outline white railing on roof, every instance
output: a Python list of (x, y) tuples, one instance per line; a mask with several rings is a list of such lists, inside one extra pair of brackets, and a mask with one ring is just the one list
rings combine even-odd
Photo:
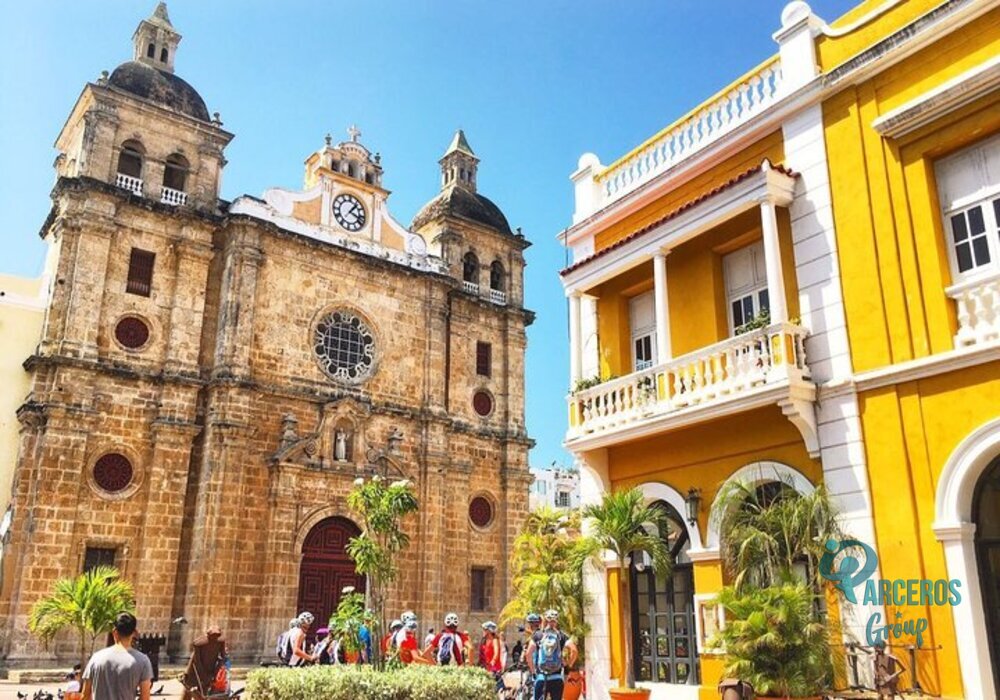
[(782, 96), (782, 76), (780, 63), (775, 60), (768, 63), (732, 88), (710, 100), (700, 109), (681, 119), (657, 138), (652, 140), (626, 158), (612, 165), (597, 177), (601, 185), (602, 206), (620, 197), (714, 142), (724, 135), (774, 104)]
[(117, 173), (116, 182), (117, 187), (127, 190), (137, 196), (142, 196), (143, 186), (143, 179), (131, 176), (121, 173)]
[(161, 203), (175, 206), (183, 206), (186, 202), (187, 193), (163, 186), (162, 190), (161, 199)]

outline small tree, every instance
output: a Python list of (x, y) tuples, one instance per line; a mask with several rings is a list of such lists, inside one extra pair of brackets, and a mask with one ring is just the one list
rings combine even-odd
[(670, 527), (666, 512), (661, 508), (644, 502), (643, 493), (638, 488), (604, 494), (601, 504), (587, 506), (583, 513), (590, 527), (590, 535), (596, 543), (599, 551), (610, 551), (614, 556), (615, 563), (619, 571), (619, 621), (622, 634), (626, 686), (635, 689), (635, 681), (631, 633), (631, 615), (627, 615), (625, 609), (631, 599), (629, 568), (632, 557), (643, 553), (649, 556), (651, 569), (659, 576), (668, 576), (672, 566), (671, 558), (665, 542)]
[(381, 663), (379, 644), (374, 643), (385, 628), (385, 601), (389, 586), (398, 574), (397, 563), (400, 552), (409, 546), (410, 538), (402, 529), (402, 519), (419, 508), (409, 480), (401, 480), (390, 483), (378, 474), (367, 480), (358, 477), (347, 499), (349, 507), (358, 515), (362, 522), (362, 533), (357, 537), (351, 538), (347, 546), (348, 553), (355, 562), (357, 572), (367, 577), (367, 594), (379, 629), (372, 630), (373, 650), (376, 665)]
[(116, 616), (123, 612), (135, 613), (134, 590), (129, 582), (121, 579), (119, 571), (113, 567), (99, 566), (74, 578), (63, 578), (56, 581), (49, 595), (35, 603), (29, 615), (28, 629), (46, 645), (63, 629), (72, 628), (78, 636), (81, 668), (85, 667), (88, 657), (92, 654), (97, 638), (108, 633), (112, 629)]
[(548, 508), (541, 508), (528, 515), (522, 530), (515, 539), (511, 561), (513, 596), (500, 613), (500, 623), (504, 625), (523, 618), (530, 612), (540, 613), (548, 609), (559, 610), (561, 628), (579, 644), (588, 630), (583, 616), (586, 599), (583, 582), (583, 566), (587, 558), (593, 555), (596, 547), (594, 540), (581, 536), (581, 514), (578, 509), (561, 512)]
[(333, 639), (339, 640), (342, 647), (347, 653), (359, 653), (362, 647), (361, 632), (362, 625), (372, 622), (367, 618), (365, 607), (365, 595), (354, 591), (351, 587), (344, 589), (344, 593), (329, 621), (330, 634)]

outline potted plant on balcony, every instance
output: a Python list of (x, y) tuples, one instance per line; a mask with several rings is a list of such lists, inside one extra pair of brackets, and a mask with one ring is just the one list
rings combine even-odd
[(649, 698), (649, 689), (636, 688), (631, 629), (631, 612), (626, 610), (630, 600), (630, 564), (633, 557), (642, 554), (648, 556), (650, 566), (658, 575), (668, 576), (672, 564), (665, 540), (670, 526), (664, 510), (645, 503), (642, 493), (637, 488), (605, 494), (601, 503), (587, 506), (583, 511), (590, 528), (590, 536), (596, 543), (599, 555), (606, 551), (612, 554), (614, 564), (619, 572), (619, 624), (622, 631), (624, 666), (624, 686), (610, 690), (612, 699), (628, 699)]

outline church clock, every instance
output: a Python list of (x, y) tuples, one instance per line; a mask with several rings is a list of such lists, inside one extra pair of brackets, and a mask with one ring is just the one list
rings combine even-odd
[(350, 194), (339, 194), (334, 200), (333, 205), (333, 213), (336, 220), (341, 227), (350, 232), (355, 232), (361, 229), (365, 225), (366, 219), (366, 214), (364, 206), (357, 198)]

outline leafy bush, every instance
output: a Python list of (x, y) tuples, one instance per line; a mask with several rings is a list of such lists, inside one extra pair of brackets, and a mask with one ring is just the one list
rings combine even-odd
[(485, 670), (472, 667), (411, 666), (397, 670), (377, 671), (369, 666), (315, 666), (301, 669), (283, 668), (257, 669), (249, 674), (246, 686), (248, 696), (257, 700), (301, 700), (305, 698), (321, 698), (325, 700), (480, 700), (495, 696), (493, 679)]

